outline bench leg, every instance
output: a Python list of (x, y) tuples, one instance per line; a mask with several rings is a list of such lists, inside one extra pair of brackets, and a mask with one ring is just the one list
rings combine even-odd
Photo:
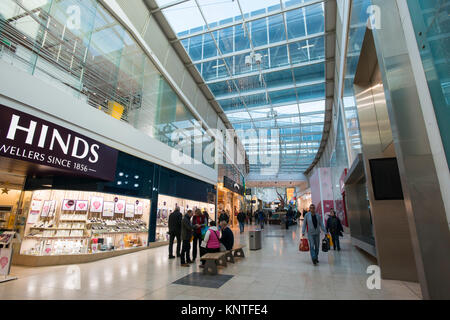
[(234, 251), (234, 256), (236, 257), (240, 257), (244, 258), (245, 256), (243, 249), (238, 249)]
[(224, 256), (223, 256), (217, 260), (217, 265), (225, 267), (227, 266), (227, 259), (225, 254)]
[(226, 257), (227, 262), (234, 263), (235, 263), (234, 258), (234, 257), (231, 250), (227, 252)]
[(204, 275), (205, 274), (216, 275), (218, 272), (217, 266), (215, 261), (213, 260), (206, 260), (203, 270)]

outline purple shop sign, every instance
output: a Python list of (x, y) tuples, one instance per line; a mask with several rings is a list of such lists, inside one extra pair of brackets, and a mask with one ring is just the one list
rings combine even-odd
[(75, 173), (110, 181), (114, 180), (117, 161), (118, 151), (83, 135), (34, 116), (5, 106), (0, 104), (0, 156), (21, 160), (65, 170)]

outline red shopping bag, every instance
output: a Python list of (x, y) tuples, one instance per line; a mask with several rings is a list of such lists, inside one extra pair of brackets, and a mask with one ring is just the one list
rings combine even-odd
[(307, 239), (305, 238), (304, 238), (300, 240), (299, 249), (300, 250), (298, 251), (307, 252), (311, 249), (309, 249), (309, 244)]

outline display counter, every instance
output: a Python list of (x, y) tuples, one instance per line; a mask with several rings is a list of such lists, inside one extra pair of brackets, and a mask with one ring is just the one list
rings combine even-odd
[(148, 235), (148, 228), (150, 209), (150, 200), (125, 196), (104, 193), (62, 190), (38, 190), (32, 192), (27, 206), (28, 212), (23, 239), (20, 250), (20, 256), (49, 256), (97, 254), (102, 252), (132, 249), (143, 247), (147, 247)]

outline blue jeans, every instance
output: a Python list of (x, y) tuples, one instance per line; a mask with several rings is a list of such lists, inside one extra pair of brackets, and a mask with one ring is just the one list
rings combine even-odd
[(240, 232), (244, 232), (244, 222), (239, 222)]
[(313, 262), (318, 259), (320, 244), (320, 234), (316, 234), (318, 235), (308, 235), (309, 244), (310, 248), (310, 252), (311, 256)]

